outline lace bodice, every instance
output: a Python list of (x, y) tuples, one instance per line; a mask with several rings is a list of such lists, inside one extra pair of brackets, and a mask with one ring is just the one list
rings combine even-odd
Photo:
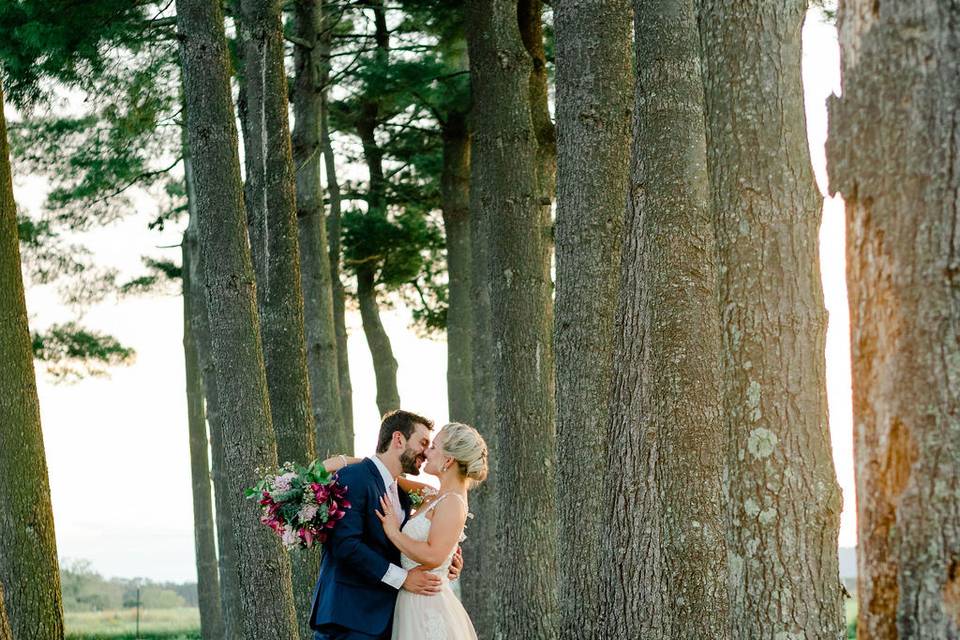
[[(404, 534), (417, 541), (424, 541), (428, 539), (432, 521), (425, 516), (444, 499), (451, 495), (462, 501), (466, 509), (467, 503), (460, 495), (453, 493), (447, 493), (438, 497), (428, 506), (420, 510), (407, 521), (402, 530)], [(449, 569), (452, 559), (456, 551), (456, 547), (453, 548), (443, 563), (430, 571), (446, 582)], [(408, 571), (420, 565), (406, 556), (401, 555), (401, 566)], [(460, 537), (461, 542), (466, 538), (462, 531)], [(468, 513), (468, 518), (472, 518), (472, 514)]]

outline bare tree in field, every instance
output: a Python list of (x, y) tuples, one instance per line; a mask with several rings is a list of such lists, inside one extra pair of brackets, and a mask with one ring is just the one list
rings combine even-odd
[(0, 89), (0, 363), (0, 462), (0, 587), (11, 632), (19, 640), (43, 640), (64, 638), (63, 613), (54, 525), (33, 361), (32, 341), (29, 332), (21, 271), (16, 204), (14, 200), (6, 123), (2, 111), (3, 93)]
[(478, 208), (470, 213), (483, 219), (486, 273), (490, 296), (491, 371), (495, 396), (497, 456), (497, 502), (503, 506), (505, 516), (496, 523), (498, 560), (496, 567), (496, 637), (538, 639), (555, 638), (557, 625), (555, 515), (554, 389), (551, 326), (551, 282), (543, 261), (546, 255), (537, 169), (537, 143), (530, 106), (531, 59), (521, 39), (515, 0), (472, 0), (468, 5), (468, 37), (475, 124), (471, 184)]
[(317, 36), (323, 26), (321, 0), (298, 0), (295, 5), (294, 28), (298, 42), (294, 48), (294, 82), (292, 100), (295, 123), (292, 135), (293, 164), (296, 170), (296, 198), (301, 264), (301, 275), (312, 407), (316, 433), (317, 449), (322, 454), (353, 451), (353, 432), (344, 428), (339, 385), (337, 342), (334, 321), (333, 294), (323, 201), (324, 191), (321, 176), (322, 155), (320, 138), (324, 88), (320, 76), (323, 63)]
[(189, 114), (188, 137), (194, 166), (200, 243), (204, 253), (203, 276), (210, 329), (210, 352), (219, 402), (217, 417), (225, 468), (229, 469), (228, 498), (233, 511), (233, 543), (236, 549), (240, 598), (240, 615), (245, 638), (253, 640), (291, 640), (299, 636), (292, 594), (289, 562), (275, 536), (259, 523), (256, 503), (243, 499), (243, 491), (257, 482), (256, 468), (276, 466), (277, 454), (261, 347), (254, 272), (246, 237), (246, 226), (235, 123), (229, 83), (229, 64), (221, 4), (212, 0), (177, 0), (176, 7), (186, 109)]
[(960, 8), (955, 3), (920, 0), (881, 3), (850, 0), (840, 3), (839, 22), (843, 85), (842, 98), (833, 98), (828, 148), (832, 190), (846, 198), (848, 287), (852, 330), (854, 430), (857, 486), (859, 638), (960, 638), (960, 414), (960, 246), (958, 205), (960, 141)]
[(814, 182), (807, 143), (801, 73), (801, 29), (808, 0), (700, 0), (707, 131), (707, 154), (720, 262), (719, 307), (722, 321), (724, 414), (729, 434), (728, 450), (730, 629), (731, 638), (839, 638), (843, 636), (842, 602), (838, 577), (837, 542), (841, 501), (833, 468), (827, 418), (824, 351), (826, 320), (820, 277), (817, 239), (823, 202)]
[[(631, 60), (631, 8), (629, 0), (580, 2), (563, 0), (554, 3), (556, 39), (557, 101), (556, 317), (554, 335), (556, 355), (558, 465), (562, 469), (578, 468), (587, 460), (605, 460), (614, 346), (614, 321), (620, 277), (620, 250), (629, 171), (631, 94), (634, 76)], [(560, 627), (560, 638), (601, 638), (602, 587), (600, 570), (602, 543), (607, 534), (606, 513), (600, 509), (582, 509), (583, 493), (602, 494), (604, 475), (586, 474), (573, 484), (563, 477), (557, 481)]]
[(700, 51), (694, 0), (638, 0), (634, 1), (637, 78), (630, 185), (624, 233), (621, 288), (617, 313), (604, 503), (608, 507), (603, 558), (606, 601), (604, 639), (726, 638), (727, 634), (726, 508), (722, 483), (725, 461), (726, 430), (721, 415), (721, 331), (717, 304), (717, 255), (709, 192)]

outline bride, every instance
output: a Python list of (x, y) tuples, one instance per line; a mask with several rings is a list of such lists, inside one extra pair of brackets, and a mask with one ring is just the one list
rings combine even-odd
[[(488, 470), (488, 449), (481, 435), (473, 428), (465, 424), (451, 423), (442, 428), (425, 454), (426, 460), (421, 470), (440, 479), (439, 489), (433, 499), (425, 499), (418, 510), (401, 526), (393, 507), (386, 497), (381, 498), (381, 510), (377, 513), (387, 537), (401, 553), (402, 567), (409, 570), (421, 565), (439, 577), (442, 582), (440, 594), (427, 596), (401, 590), (398, 595), (392, 628), (392, 640), (476, 640), (477, 636), (467, 613), (451, 588), (447, 577), (450, 565), (461, 541), (467, 517), (472, 517), (468, 510), (467, 492), (471, 485), (484, 480)], [(400, 483), (403, 490), (422, 489), (427, 486), (405, 479)]]

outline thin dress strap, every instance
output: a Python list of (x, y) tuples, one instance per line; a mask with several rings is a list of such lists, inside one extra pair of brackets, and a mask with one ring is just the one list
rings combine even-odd
[(461, 495), (452, 492), (448, 492), (439, 496), (433, 500), (423, 513), (426, 514), (439, 504), (443, 499), (450, 495), (453, 495), (460, 500), (467, 512), (467, 518), (473, 518), (473, 514), (469, 512), (469, 508), (466, 500)]

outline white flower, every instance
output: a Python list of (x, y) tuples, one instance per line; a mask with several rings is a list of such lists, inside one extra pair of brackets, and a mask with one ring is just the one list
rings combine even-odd
[(320, 507), (316, 504), (305, 504), (297, 514), (298, 519), (302, 522), (308, 522), (312, 520), (316, 515)]
[(274, 482), (274, 491), (280, 493), (290, 490), (292, 481), (298, 476), (295, 472), (289, 472), (277, 477)]
[(289, 548), (297, 545), (299, 540), (298, 536), (296, 532), (290, 525), (285, 526), (281, 539), (284, 546)]

